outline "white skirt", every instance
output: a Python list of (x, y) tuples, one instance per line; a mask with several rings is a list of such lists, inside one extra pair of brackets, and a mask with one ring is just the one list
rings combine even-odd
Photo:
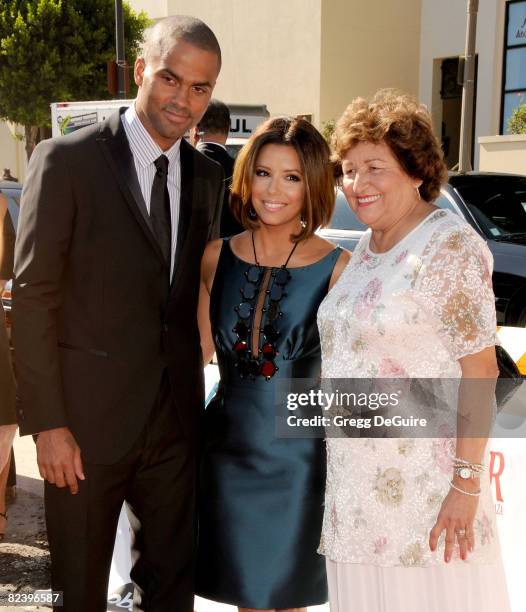
[(327, 559), (327, 567), (330, 608), (331, 612), (511, 612), (502, 561), (489, 565), (462, 563), (446, 564), (427, 567), (403, 567), (399, 566), (387, 567), (349, 563), (338, 563)]

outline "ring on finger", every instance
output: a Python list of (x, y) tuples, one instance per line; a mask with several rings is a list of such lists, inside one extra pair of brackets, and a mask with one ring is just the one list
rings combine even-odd
[(466, 537), (466, 529), (462, 528), (454, 530), (456, 531), (457, 538), (461, 539), (465, 539)]

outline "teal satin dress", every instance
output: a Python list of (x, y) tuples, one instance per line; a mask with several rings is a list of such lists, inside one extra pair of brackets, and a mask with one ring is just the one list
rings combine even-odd
[[(324, 440), (318, 439), (293, 439), (276, 437), (275, 426), (274, 388), (279, 378), (317, 378), (320, 374), (320, 344), (316, 320), (318, 307), (327, 293), (332, 272), (341, 251), (338, 247), (316, 263), (301, 268), (289, 268), (291, 276), (279, 305), (283, 315), (274, 323), (280, 334), (274, 344), (278, 352), (274, 362), (279, 369), (269, 381), (262, 376), (241, 378), (234, 346), (239, 339), (234, 329), (239, 319), (235, 309), (243, 300), (240, 291), (246, 282), (246, 273), (252, 265), (235, 257), (226, 238), (223, 243), (211, 294), (210, 314), (221, 379), (218, 390), (205, 411), (205, 439), (200, 482), (197, 593), (206, 598), (242, 607), (261, 609), (290, 608), (321, 604), (327, 601), (327, 587), (324, 558), (317, 553), (322, 524), (326, 461)], [(263, 313), (261, 330), (267, 322)], [(268, 295), (264, 306), (270, 305)]]

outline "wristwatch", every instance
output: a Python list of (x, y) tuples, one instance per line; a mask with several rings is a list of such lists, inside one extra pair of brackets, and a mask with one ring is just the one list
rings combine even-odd
[(455, 468), (455, 474), (464, 480), (468, 480), (472, 478), (479, 477), (478, 473), (474, 470), (472, 468), (465, 466), (461, 466), (463, 467), (459, 467)]

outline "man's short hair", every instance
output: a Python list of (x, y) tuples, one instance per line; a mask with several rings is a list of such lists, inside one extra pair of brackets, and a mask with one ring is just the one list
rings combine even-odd
[(216, 99), (211, 99), (206, 111), (202, 118), (198, 124), (198, 131), (201, 133), (217, 134), (228, 135), (230, 128), (230, 113), (226, 104)]
[(218, 59), (218, 69), (221, 69), (221, 50), (216, 37), (212, 30), (201, 20), (191, 16), (181, 15), (176, 15), (163, 18), (145, 30), (140, 55), (147, 62), (150, 57), (158, 57), (163, 58), (171, 49), (176, 40), (182, 40), (200, 49), (214, 53)]

